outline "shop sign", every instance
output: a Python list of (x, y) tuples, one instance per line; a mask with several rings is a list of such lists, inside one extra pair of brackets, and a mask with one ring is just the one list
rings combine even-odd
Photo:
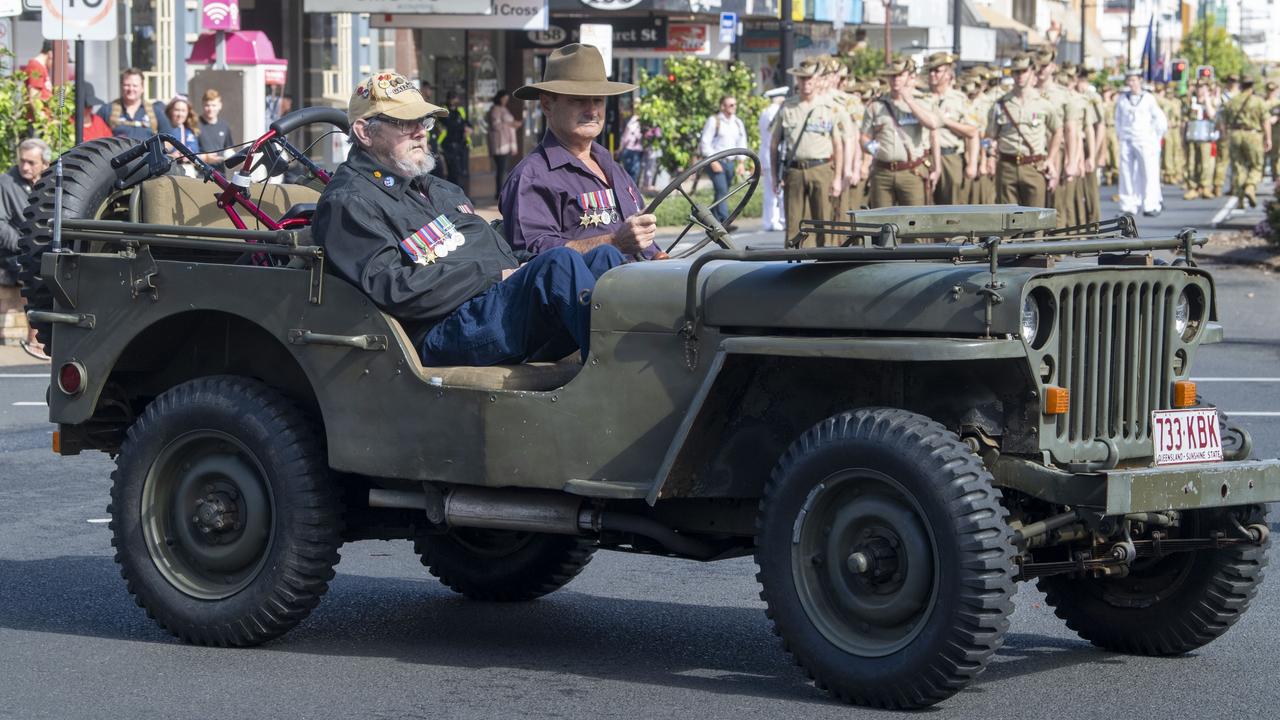
[[(668, 26), (666, 18), (660, 16), (647, 18), (611, 18), (612, 34), (612, 44), (615, 49), (660, 49), (668, 44)], [(558, 19), (557, 23), (550, 25), (546, 31), (526, 33), (522, 38), (522, 47), (556, 47), (568, 43), (580, 41), (580, 22), (566, 19)]]
[(240, 31), (240, 13), (238, 0), (204, 0), (201, 12), (201, 27), (203, 31)]
[(549, 30), (549, 13), (547, 0), (496, 0), (493, 5), (493, 15), (459, 15), (441, 14), (427, 15), (405, 14), (375, 14), (370, 16), (370, 26), (377, 28), (451, 28), (481, 30), (485, 29), (543, 31)]
[(487, 15), (493, 12), (493, 0), (304, 0), (304, 11), (310, 13), (372, 13), (393, 14), (397, 13)]
[(668, 28), (668, 40), (662, 51), (676, 53), (689, 53), (694, 54), (710, 52), (710, 37), (709, 26), (705, 24), (671, 23)]
[(42, 18), (42, 34), (45, 39), (54, 40), (114, 40), (117, 34), (117, 0), (43, 0), (41, 8)]

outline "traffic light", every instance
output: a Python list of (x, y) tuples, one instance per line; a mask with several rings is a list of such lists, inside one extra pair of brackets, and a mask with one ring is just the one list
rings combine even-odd
[(1211, 66), (1204, 65), (1196, 67), (1196, 77), (1199, 81), (1210, 82), (1214, 81), (1215, 77), (1214, 68)]
[(1171, 82), (1179, 83), (1183, 81), (1186, 74), (1187, 66), (1187, 61), (1183, 59), (1175, 59), (1172, 64), (1171, 75)]

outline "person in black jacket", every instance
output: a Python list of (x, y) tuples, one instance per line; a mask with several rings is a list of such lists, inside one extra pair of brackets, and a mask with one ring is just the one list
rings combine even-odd
[[(37, 138), (31, 138), (19, 143), (17, 164), (7, 172), (0, 176), (0, 285), (17, 285), (17, 259), (23, 254), (20, 245), (20, 230), (29, 197), (34, 185), (49, 166), (52, 159), (51, 149), (44, 141)], [(31, 328), (25, 341), (19, 342), (23, 350), (33, 357), (46, 361), (50, 359), (37, 339), (35, 329)]]
[(364, 291), (379, 307), (404, 323), (426, 365), (487, 365), (558, 359), (578, 349), (584, 358), (588, 351), (590, 296), (598, 276), (624, 261), (617, 249), (607, 246), (585, 255), (567, 249), (539, 254), (523, 265), (500, 234), (474, 212), (472, 203), (458, 186), (430, 175), (434, 162), (428, 148), (428, 132), (445, 110), (425, 101), (416, 87), (400, 74), (380, 73), (358, 84), (348, 106), (353, 149), (321, 195), (311, 228), (335, 272)]

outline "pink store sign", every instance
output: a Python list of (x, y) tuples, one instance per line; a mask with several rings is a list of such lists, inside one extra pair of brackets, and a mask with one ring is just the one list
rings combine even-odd
[(240, 13), (237, 0), (204, 0), (201, 13), (202, 31), (240, 31)]

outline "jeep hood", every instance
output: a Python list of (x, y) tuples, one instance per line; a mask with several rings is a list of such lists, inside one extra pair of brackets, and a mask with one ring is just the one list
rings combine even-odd
[[(904, 262), (865, 264), (822, 262), (751, 262), (717, 261), (703, 267), (698, 281), (705, 325), (730, 328), (863, 331), (902, 334), (982, 335), (985, 330), (986, 301), (980, 292), (991, 280), (985, 264), (956, 265), (931, 262)], [(594, 296), (593, 329), (598, 331), (641, 332), (677, 332), (684, 322), (686, 282), (692, 259), (628, 264), (602, 275)], [(1000, 268), (998, 279), (1006, 285), (998, 290), (1004, 300), (993, 307), (992, 333), (1005, 334), (1017, 332), (1022, 286), (1034, 276), (1045, 271), (1041, 268)]]

